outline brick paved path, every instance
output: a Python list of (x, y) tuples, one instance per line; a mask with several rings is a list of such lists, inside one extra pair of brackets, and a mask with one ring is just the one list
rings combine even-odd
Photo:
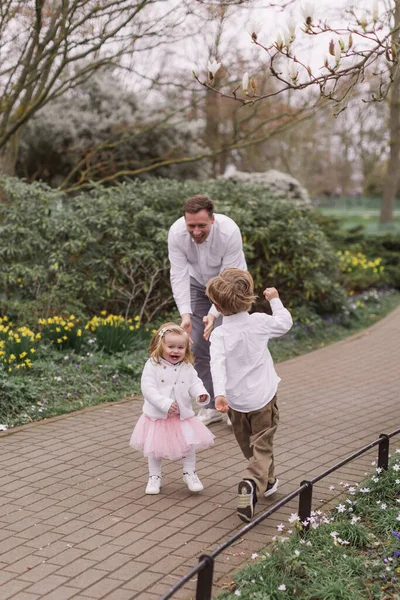
[[(243, 461), (230, 429), (224, 424), (211, 425), (216, 437), (216, 447), (198, 454), (198, 471), (206, 487), (202, 494), (191, 496), (181, 480), (181, 464), (165, 462), (163, 494), (156, 496), (145, 496), (144, 489), (147, 478), (146, 463), (142, 456), (128, 447), (129, 436), (141, 409), (141, 400), (111, 404), (23, 427), (0, 436), (0, 600), (88, 600), (105, 598), (111, 600), (155, 600), (197, 561), (197, 557), (236, 531), (240, 525), (235, 513), (236, 489)], [(281, 421), (276, 440), (277, 470), (282, 484), (274, 500), (295, 488), (306, 475), (314, 475), (379, 435), (400, 426), (400, 313), (399, 309), (372, 328), (347, 340), (279, 365), (277, 370), (283, 379), (279, 395)], [(248, 534), (219, 557), (216, 564), (215, 592), (231, 581), (231, 573), (275, 534), (276, 524), (297, 508), (294, 503)], [(314, 495), (315, 507), (333, 499), (328, 486), (341, 480), (352, 481), (359, 480), (370, 467), (376, 451), (319, 483)], [(187, 600), (192, 597), (195, 583), (191, 583), (175, 597)], [(265, 500), (258, 505), (259, 511), (269, 503)]]

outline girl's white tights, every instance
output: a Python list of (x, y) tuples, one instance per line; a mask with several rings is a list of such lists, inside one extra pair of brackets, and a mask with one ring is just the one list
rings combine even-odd
[[(183, 459), (183, 472), (191, 472), (195, 471), (196, 461), (195, 451), (192, 447), (192, 449), (188, 451)], [(158, 459), (149, 455), (148, 459), (149, 473), (150, 476), (156, 475), (161, 477), (161, 469), (162, 459)]]

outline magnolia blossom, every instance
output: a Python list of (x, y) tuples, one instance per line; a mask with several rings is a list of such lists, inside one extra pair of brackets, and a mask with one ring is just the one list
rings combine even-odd
[(278, 50), (281, 50), (283, 46), (284, 41), (282, 36), (281, 32), (278, 32), (276, 42), (276, 46)]
[(300, 10), (306, 24), (306, 25), (310, 26), (312, 23), (313, 18), (314, 14), (314, 3), (312, 2), (304, 2), (304, 4), (302, 5)]
[(289, 16), (286, 23), (289, 34), (290, 34), (291, 40), (292, 41), (295, 39), (296, 23), (295, 19), (291, 16)]
[(215, 77), (215, 75), (220, 68), (221, 67), (221, 63), (216, 63), (218, 62), (214, 59), (213, 61), (208, 61), (207, 66), (208, 71), (209, 75), (209, 79), (212, 81)]
[(338, 40), (335, 44), (334, 49), (334, 53), (337, 66), (338, 65), (340, 61), (341, 57), (342, 49), (339, 41)]
[(284, 29), (282, 33), (283, 33), (283, 38), (284, 44), (288, 49), (292, 41), (292, 39), (289, 31), (285, 29)]
[(296, 82), (299, 73), (299, 69), (298, 65), (294, 62), (293, 61), (289, 63), (288, 72), (289, 70), (289, 75), (293, 82)]
[(374, 0), (372, 8), (372, 16), (374, 24), (378, 21), (379, 11), (378, 0)]
[(258, 35), (262, 29), (262, 24), (258, 21), (253, 20), (252, 22), (251, 20), (247, 27), (247, 30), (251, 38), (255, 41), (257, 40)]
[(248, 72), (245, 72), (242, 79), (242, 88), (244, 93), (247, 94), (248, 94), (249, 77)]

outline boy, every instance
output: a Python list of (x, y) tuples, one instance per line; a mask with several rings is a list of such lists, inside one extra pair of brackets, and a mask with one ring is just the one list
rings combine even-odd
[(213, 331), (210, 338), (211, 344), (211, 369), (214, 388), (216, 409), (223, 413), (229, 412), (235, 436), (248, 462), (243, 478), (238, 487), (238, 516), (245, 522), (251, 521), (257, 499), (257, 493), (267, 497), (276, 492), (279, 483), (274, 474), (273, 437), (278, 425), (279, 417), (276, 392), (280, 379), (275, 371), (271, 355), (267, 346), (269, 339), (283, 335), (290, 330), (292, 323), (291, 315), (284, 307), (275, 288), (267, 288), (263, 293), (266, 300), (270, 302), (273, 316), (262, 313), (248, 313), (255, 299), (253, 279), (248, 272), (235, 268), (227, 268), (218, 276), (209, 281), (206, 288), (206, 294), (219, 312), (223, 315), (222, 325)]

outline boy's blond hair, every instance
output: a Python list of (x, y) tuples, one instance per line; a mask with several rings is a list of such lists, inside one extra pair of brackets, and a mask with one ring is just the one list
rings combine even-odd
[(148, 351), (153, 361), (159, 364), (160, 360), (163, 356), (165, 348), (165, 335), (168, 333), (172, 333), (184, 336), (185, 340), (185, 354), (182, 362), (193, 363), (194, 361), (194, 357), (189, 344), (189, 337), (184, 329), (175, 323), (171, 322), (167, 322), (159, 327), (151, 339), (149, 346)]
[(220, 275), (213, 278), (209, 281), (206, 287), (206, 294), (212, 303), (226, 316), (249, 310), (256, 298), (254, 294), (254, 284), (253, 279), (249, 272), (233, 267), (231, 267), (224, 270)]

